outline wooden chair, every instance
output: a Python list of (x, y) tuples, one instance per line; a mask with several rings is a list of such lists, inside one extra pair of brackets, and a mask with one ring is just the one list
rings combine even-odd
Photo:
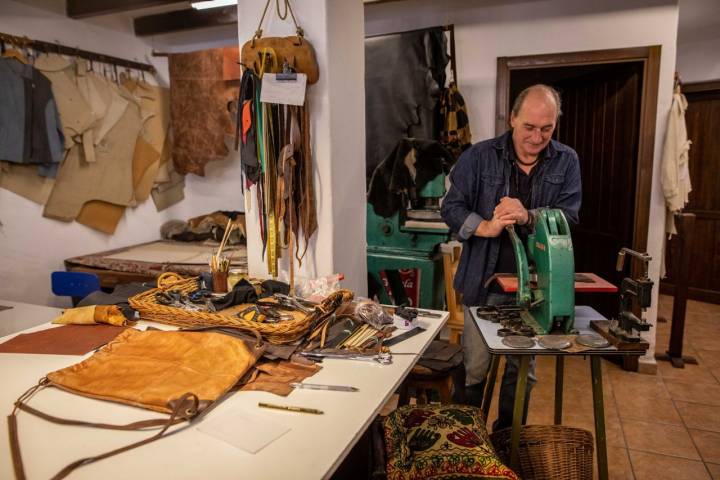
[[(455, 242), (441, 245), (443, 260), (445, 289), (447, 308), (450, 314), (447, 324), (450, 330), (449, 342), (459, 344), (463, 330), (464, 320), (461, 294), (457, 293), (453, 287), (453, 280), (458, 266), (461, 250), (461, 246)], [(433, 390), (437, 392), (441, 403), (445, 404), (450, 403), (453, 384), (452, 374), (448, 373), (438, 375), (423, 366), (416, 365), (411, 371), (401, 390), (400, 400), (401, 404), (406, 404), (408, 400), (408, 389), (414, 389), (418, 391)]]
[(79, 301), (90, 293), (101, 289), (99, 277), (93, 273), (79, 272), (56, 271), (51, 273), (51, 288), (53, 293), (58, 296), (67, 296), (71, 297), (73, 306), (76, 306)]
[(462, 295), (453, 288), (453, 281), (458, 267), (461, 250), (461, 246), (449, 243), (442, 245), (443, 249), (443, 256), (444, 278), (447, 309), (450, 315), (447, 324), (450, 330), (450, 337), (449, 341), (452, 343), (460, 343), (461, 336), (463, 331), (464, 321), (464, 315), (462, 303)]

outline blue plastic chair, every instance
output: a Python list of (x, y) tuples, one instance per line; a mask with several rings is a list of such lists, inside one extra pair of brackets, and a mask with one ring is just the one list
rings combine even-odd
[(57, 271), (51, 273), (51, 284), (52, 292), (58, 296), (68, 296), (72, 298), (73, 305), (75, 305), (83, 298), (93, 292), (101, 289), (99, 278), (96, 274), (83, 272), (77, 272)]

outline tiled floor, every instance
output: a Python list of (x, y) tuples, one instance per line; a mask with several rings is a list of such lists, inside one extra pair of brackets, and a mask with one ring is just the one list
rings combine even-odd
[[(653, 376), (623, 371), (620, 367), (603, 360), (603, 380), (610, 479), (661, 479), (720, 479), (720, 306), (690, 301), (687, 309), (684, 354), (696, 356), (700, 365), (688, 365), (683, 369), (676, 369), (664, 362), (658, 363), (658, 374)], [(563, 411), (563, 424), (594, 430), (589, 359), (570, 357), (566, 360)], [(537, 374), (539, 381), (532, 394), (528, 424), (553, 424), (555, 362), (551, 357), (538, 357)], [(668, 322), (659, 324), (657, 332), (658, 351), (664, 351), (669, 343), (672, 297), (660, 296), (660, 317), (668, 318)], [(489, 423), (495, 419), (497, 402), (494, 398)]]

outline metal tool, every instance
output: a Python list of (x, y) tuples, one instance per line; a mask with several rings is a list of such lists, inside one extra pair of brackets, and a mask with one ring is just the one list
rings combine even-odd
[(289, 307), (295, 310), (298, 310), (306, 314), (314, 313), (314, 308), (316, 304), (294, 297), (278, 293), (275, 293), (273, 296), (277, 301), (280, 305), (284, 306)]
[(392, 354), (388, 352), (381, 352), (373, 355), (349, 354), (314, 352), (300, 352), (300, 355), (316, 361), (321, 361), (327, 358), (334, 359), (357, 360), (377, 363), (383, 365), (392, 364)]
[(383, 345), (387, 346), (391, 346), (401, 342), (418, 334), (423, 332), (427, 329), (419, 326), (417, 326), (412, 329), (391, 338), (383, 341)]
[(352, 392), (356, 392), (360, 390), (355, 387), (350, 386), (338, 385), (314, 384), (310, 383), (289, 383), (293, 388), (302, 389), (320, 390), (335, 391)]
[(648, 277), (649, 263), (652, 259), (648, 253), (641, 253), (627, 248), (623, 248), (619, 251), (616, 267), (616, 271), (623, 271), (626, 253), (643, 262), (643, 273), (640, 278), (634, 279), (627, 277), (622, 279), (620, 291), (620, 302), (618, 318), (611, 321), (609, 331), (617, 338), (630, 342), (637, 342), (641, 340), (639, 333), (650, 329), (651, 325), (644, 320), (642, 313), (639, 319), (632, 311), (634, 300), (643, 313), (651, 304), (652, 289), (654, 282)]
[[(570, 334), (574, 329), (575, 303), (574, 272), (574, 259), (572, 242), (569, 225), (562, 210), (543, 208), (537, 210), (534, 220), (534, 232), (528, 235), (527, 246), (523, 244), (512, 225), (506, 227), (511, 239), (517, 264), (518, 287), (517, 292), (517, 305), (525, 309), (521, 314), (523, 323), (533, 327), (536, 332), (542, 335), (557, 331)], [(531, 266), (537, 277), (536, 285), (531, 285)]]
[(426, 317), (437, 318), (441, 318), (442, 314), (426, 310), (414, 308), (405, 308), (408, 310), (414, 311), (417, 315)]

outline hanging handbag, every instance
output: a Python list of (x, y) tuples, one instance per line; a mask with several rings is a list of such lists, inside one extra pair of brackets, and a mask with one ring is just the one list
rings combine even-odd
[[(260, 337), (257, 333), (257, 343), (248, 347), (242, 339), (220, 333), (151, 330), (142, 332), (134, 329), (127, 329), (103, 348), (82, 362), (50, 373), (17, 400), (12, 413), (8, 418), (11, 451), (16, 478), (25, 479), (18, 434), (17, 413), (21, 410), (51, 422), (63, 425), (94, 427), (116, 430), (141, 430), (157, 428), (158, 432), (148, 438), (96, 456), (81, 459), (69, 464), (52, 478), (63, 478), (77, 468), (146, 444), (182, 430), (178, 429), (167, 432), (170, 427), (184, 422), (193, 423), (208, 411), (235, 385), (263, 353)], [(125, 404), (170, 414), (167, 419), (149, 419), (122, 425), (96, 423), (56, 417), (40, 411), (28, 405), (28, 400), (40, 390), (51, 386), (82, 396)]]
[(289, 11), (298, 35), (285, 37), (262, 37), (262, 24), (269, 6), (272, 0), (267, 0), (267, 2), (257, 29), (252, 39), (244, 44), (241, 50), (241, 64), (246, 68), (252, 69), (258, 76), (264, 71), (269, 71), (261, 65), (267, 55), (276, 59), (277, 70), (272, 73), (279, 72), (285, 62), (297, 72), (307, 74), (307, 84), (313, 84), (317, 82), (319, 77), (319, 70), (313, 47), (304, 37), (303, 29), (296, 22), (289, 0), (282, 0), (285, 4), (285, 14), (281, 14), (279, 4), (280, 0), (276, 0), (276, 10), (280, 19), (285, 20)]

